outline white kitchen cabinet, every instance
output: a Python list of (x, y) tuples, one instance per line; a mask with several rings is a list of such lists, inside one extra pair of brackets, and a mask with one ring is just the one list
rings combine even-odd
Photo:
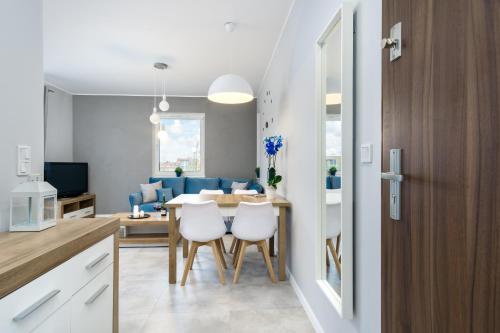
[(71, 333), (108, 333), (112, 332), (113, 318), (113, 266), (109, 265), (105, 270), (87, 285), (78, 292), (70, 301), (71, 309)]
[(67, 303), (60, 308), (53, 314), (38, 326), (32, 333), (71, 333), (71, 313), (70, 308)]

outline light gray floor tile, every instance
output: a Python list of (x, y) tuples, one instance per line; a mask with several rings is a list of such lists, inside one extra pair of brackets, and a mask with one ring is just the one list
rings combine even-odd
[[(168, 247), (150, 248), (120, 248), (120, 332), (130, 333), (141, 332), (268, 332), (276, 333), (283, 332), (314, 332), (312, 327), (291, 286), (288, 281), (273, 284), (268, 277), (266, 267), (260, 253), (253, 246), (248, 250), (238, 285), (231, 284), (235, 269), (231, 266), (232, 255), (225, 255), (229, 268), (225, 273), (226, 281), (225, 286), (219, 283), (212, 253), (210, 247), (202, 247), (197, 256), (185, 287), (168, 284)], [(178, 280), (180, 280), (184, 266), (181, 248), (178, 248)], [(228, 251), (231, 241), (231, 237), (226, 236), (225, 241)], [(277, 261), (273, 258), (273, 264), (277, 274)]]

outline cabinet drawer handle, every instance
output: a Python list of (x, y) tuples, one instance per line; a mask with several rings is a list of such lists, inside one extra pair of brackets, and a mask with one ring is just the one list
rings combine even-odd
[(85, 305), (90, 305), (106, 290), (109, 286), (109, 284), (105, 284), (90, 297), (85, 303)]
[(13, 318), (13, 321), (18, 322), (24, 319), (43, 305), (60, 293), (61, 290), (57, 289), (52, 291), (43, 297), (27, 308), (21, 312)]
[(109, 255), (109, 253), (105, 253), (103, 254), (88, 264), (86, 267), (87, 270), (91, 270), (93, 268), (102, 261)]

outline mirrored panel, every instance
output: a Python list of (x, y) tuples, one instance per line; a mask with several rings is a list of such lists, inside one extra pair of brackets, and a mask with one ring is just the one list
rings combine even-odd
[(321, 278), (318, 282), (343, 318), (352, 318), (353, 258), (352, 254), (353, 206), (353, 119), (352, 96), (353, 89), (352, 12), (350, 5), (344, 2), (321, 36), (318, 41), (318, 58), (320, 72), (318, 76), (320, 91), (318, 95), (320, 108), (321, 147), (320, 166), (321, 181), (319, 185), (320, 198), (321, 234), (318, 243), (318, 255), (320, 266)]

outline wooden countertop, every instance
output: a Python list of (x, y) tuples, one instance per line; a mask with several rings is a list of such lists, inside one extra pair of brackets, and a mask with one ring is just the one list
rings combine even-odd
[(35, 279), (101, 240), (114, 233), (119, 229), (119, 218), (111, 218), (92, 218), (65, 220), (59, 220), (56, 226), (40, 232), (28, 232), (0, 233), (0, 299)]

